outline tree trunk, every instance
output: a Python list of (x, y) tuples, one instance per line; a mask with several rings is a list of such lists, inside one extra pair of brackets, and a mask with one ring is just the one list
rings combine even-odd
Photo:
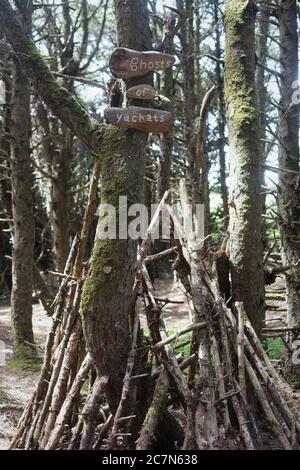
[[(279, 138), (279, 167), (284, 170), (299, 172), (299, 100), (297, 96), (298, 78), (298, 46), (297, 23), (297, 0), (281, 0), (279, 11), (280, 38), (281, 86), (281, 104)], [(279, 222), (282, 245), (282, 257), (284, 266), (296, 264), (300, 258), (300, 183), (299, 174), (282, 171), (279, 179), (280, 189), (278, 195), (278, 200), (280, 217)], [(300, 272), (298, 267), (287, 272), (286, 276), (287, 292), (288, 318), (289, 326), (299, 326), (300, 322)]]
[(228, 114), (230, 161), (230, 255), (233, 296), (236, 301), (243, 301), (246, 311), (256, 330), (260, 330), (264, 316), (264, 277), (262, 257), (261, 202), (261, 181), (262, 177), (258, 122), (258, 114), (256, 101), (255, 78), (255, 1), (225, 0), (225, 7), (226, 49), (225, 54), (225, 91)]
[[(32, 324), (32, 299), (33, 277), (34, 231), (33, 198), (30, 159), (31, 150), (30, 145), (31, 128), (30, 105), (30, 83), (23, 71), (17, 56), (14, 56), (14, 63), (15, 67), (12, 88), (11, 113), (12, 126), (11, 133), (12, 137), (11, 150), (12, 207), (14, 230), (13, 237), (12, 282), (11, 304), (12, 312), (12, 325), (14, 356), (21, 359), (26, 359), (34, 356), (35, 350), (25, 342), (34, 343)], [(32, 3), (27, 1), (27, 6), (20, 11), (20, 17), (24, 27), (29, 35), (31, 27)]]
[[(169, 188), (171, 172), (171, 161), (173, 149), (174, 130), (172, 128), (170, 131), (162, 135), (161, 140), (161, 149), (160, 164), (158, 180), (158, 197), (159, 201), (162, 199), (164, 194)], [(172, 11), (166, 11), (164, 22), (165, 44), (164, 53), (174, 54), (174, 30), (176, 22), (176, 17)], [(162, 92), (164, 97), (168, 98), (171, 102), (169, 111), (174, 112), (174, 106), (173, 102), (174, 96), (174, 85), (173, 72), (172, 67), (165, 70), (163, 74), (163, 87)]]
[[(43, 141), (43, 155), (47, 163), (51, 180), (51, 216), (52, 238), (52, 249), (54, 260), (54, 266), (59, 272), (63, 272), (68, 254), (69, 250), (70, 235), (69, 224), (70, 215), (69, 192), (70, 177), (71, 173), (70, 168), (70, 161), (72, 156), (73, 144), (73, 139), (71, 131), (56, 120), (51, 124), (46, 108), (41, 101), (37, 103), (36, 110), (39, 124), (45, 137)], [(60, 131), (60, 124), (62, 128)]]
[[(131, 294), (134, 278), (134, 268), (136, 256), (136, 242), (125, 235), (126, 239), (106, 240), (96, 238), (91, 260), (90, 269), (84, 285), (81, 308), (84, 328), (88, 349), (91, 354), (99, 375), (108, 375), (107, 396), (112, 412), (115, 413), (120, 399), (130, 343), (129, 317), (132, 299)], [(101, 203), (107, 203), (113, 205), (117, 210), (117, 221), (119, 217), (119, 196), (128, 196), (128, 207), (132, 204), (143, 200), (143, 188), (146, 135), (132, 130), (122, 130), (109, 125), (104, 134), (101, 147), (102, 175)], [(151, 46), (151, 35), (148, 21), (147, 6), (147, 1), (143, 0), (115, 0), (118, 41), (120, 46), (138, 50), (149, 50)], [(150, 76), (126, 80), (127, 87), (151, 81)], [(147, 106), (147, 102), (141, 105)]]
[[(269, 25), (269, 19), (267, 2), (263, 0), (261, 4), (261, 12), (258, 21), (259, 21), (258, 30), (259, 34), (257, 40), (257, 55), (258, 65), (256, 71), (256, 83), (259, 118), (260, 144), (261, 146), (262, 163), (264, 164), (267, 156), (266, 135), (267, 114), (268, 96), (268, 92), (266, 80), (266, 72), (264, 68), (267, 62), (268, 43)], [(263, 234), (263, 240), (265, 248), (267, 248), (266, 229), (266, 224), (264, 220), (262, 224)], [(266, 196), (262, 194), (262, 213), (266, 214)], [(262, 184), (265, 184), (264, 171), (262, 177)]]
[(194, 45), (193, 10), (193, 0), (177, 0), (177, 9), (183, 13), (180, 18), (180, 41), (182, 50), (181, 63), (183, 79), (183, 108), (184, 130), (184, 136), (185, 154), (187, 166), (187, 174), (191, 199), (194, 204), (201, 203), (200, 176), (200, 170), (196, 163), (196, 142), (194, 129), (195, 123), (196, 106), (195, 83)]
[(218, 89), (218, 99), (217, 103), (218, 115), (218, 129), (219, 139), (218, 143), (219, 161), (220, 172), (219, 177), (223, 209), (224, 225), (226, 230), (229, 222), (228, 192), (226, 181), (226, 162), (225, 145), (226, 141), (225, 134), (226, 112), (224, 92), (224, 75), (222, 66), (219, 60), (222, 60), (221, 45), (221, 28), (219, 24), (220, 19), (219, 16), (219, 3), (216, 1), (214, 5), (214, 20), (216, 25), (216, 35), (215, 44), (217, 61), (215, 70)]
[[(3, 231), (12, 227), (12, 201), (11, 194), (10, 165), (10, 142), (11, 120), (11, 77), (7, 77), (4, 79), (5, 89), (5, 108), (4, 112), (0, 138), (0, 151), (7, 160), (3, 160), (3, 166), (7, 166), (7, 171), (2, 171), (2, 176), (0, 180), (1, 212), (8, 220), (7, 222), (1, 222), (1, 239), (4, 252), (1, 257), (1, 272), (7, 287), (11, 292), (12, 282), (12, 276), (11, 261), (7, 259), (4, 255), (8, 253), (10, 254), (10, 235)], [(8, 57), (3, 54), (3, 59), (8, 61)]]
[(73, 149), (73, 137), (70, 130), (63, 126), (63, 141), (60, 150), (53, 152), (52, 167), (51, 205), (52, 211), (53, 243), (53, 251), (55, 266), (58, 271), (63, 272), (68, 255), (70, 246), (70, 207), (69, 200), (70, 196), (69, 191), (70, 177), (71, 173), (70, 169), (70, 165)]

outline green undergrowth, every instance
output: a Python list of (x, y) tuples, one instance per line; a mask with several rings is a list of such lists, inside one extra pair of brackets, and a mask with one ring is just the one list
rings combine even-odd
[(266, 338), (265, 343), (265, 348), (268, 355), (271, 360), (278, 360), (281, 358), (284, 351), (284, 344), (281, 338)]
[(16, 368), (23, 371), (28, 371), (33, 372), (35, 373), (40, 371), (41, 365), (41, 361), (37, 359), (32, 359), (17, 357), (18, 358), (11, 359), (7, 364)]
[[(185, 359), (189, 357), (190, 351), (190, 347), (191, 333), (187, 333), (187, 334), (181, 336), (176, 339), (171, 343), (175, 350), (176, 347), (176, 354), (182, 353), (183, 354)], [(175, 327), (171, 329), (170, 329), (168, 333), (168, 337), (177, 332), (179, 330)], [(185, 344), (188, 340), (189, 342), (190, 343), (186, 344)]]

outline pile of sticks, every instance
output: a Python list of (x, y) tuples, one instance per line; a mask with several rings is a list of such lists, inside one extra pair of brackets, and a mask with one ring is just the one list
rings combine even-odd
[[(133, 302), (137, 305), (130, 320), (132, 339), (119, 405), (113, 416), (105, 398), (106, 377), (97, 377), (89, 354), (86, 350), (79, 313), (81, 292), (85, 273), (83, 259), (86, 241), (94, 211), (95, 198), (99, 169), (96, 165), (81, 236), (75, 238), (56, 298), (52, 324), (48, 337), (43, 365), (35, 391), (20, 420), (11, 448), (40, 449), (147, 449), (160, 448), (163, 430), (169, 435), (173, 449), (250, 449), (269, 448), (297, 449), (300, 443), (300, 421), (289, 399), (289, 389), (272, 365), (262, 344), (247, 317), (242, 303), (231, 304), (230, 309), (220, 293), (219, 281), (214, 268), (204, 263), (201, 249), (195, 252), (170, 203), (170, 193), (165, 194), (148, 228), (147, 235), (137, 250), (136, 277), (132, 292)], [(176, 270), (187, 299), (191, 323), (174, 334), (169, 335), (162, 317), (162, 309), (169, 300), (157, 298), (148, 270), (150, 265), (163, 258), (173, 259), (172, 269)], [(173, 231), (170, 248), (156, 255), (149, 254), (152, 233), (156, 231), (162, 209), (169, 213)], [(146, 411), (138, 430), (136, 425), (138, 412), (132, 404), (132, 385), (147, 381)], [(141, 315), (146, 317), (149, 334), (144, 343), (149, 365), (144, 372), (135, 376), (140, 355)], [(172, 344), (181, 336), (189, 333), (190, 355), (184, 358)], [(172, 426), (162, 428), (168, 418), (178, 430), (175, 438), (171, 431)], [(187, 196), (182, 183), (179, 192), (183, 205)]]

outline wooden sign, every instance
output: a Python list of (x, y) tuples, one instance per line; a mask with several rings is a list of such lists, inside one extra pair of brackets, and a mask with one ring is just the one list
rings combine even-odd
[(148, 108), (136, 107), (132, 106), (127, 108), (107, 108), (104, 112), (105, 119), (110, 123), (121, 128), (131, 128), (142, 131), (142, 132), (158, 134), (167, 132), (172, 128), (173, 122), (173, 116), (171, 112)]
[(174, 56), (168, 54), (152, 51), (141, 52), (124, 48), (118, 48), (112, 53), (109, 64), (110, 70), (114, 77), (119, 78), (127, 78), (141, 76), (145, 75), (149, 72), (164, 70), (173, 65), (176, 60)]
[(154, 99), (156, 93), (154, 88), (152, 86), (148, 85), (140, 85), (129, 88), (126, 93), (127, 98), (131, 98), (141, 100), (150, 100)]

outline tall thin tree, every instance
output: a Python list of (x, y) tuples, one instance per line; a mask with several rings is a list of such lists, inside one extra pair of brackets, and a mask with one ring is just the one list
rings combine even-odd
[(300, 259), (300, 183), (299, 172), (300, 168), (299, 157), (299, 106), (298, 89), (299, 85), (298, 78), (298, 43), (297, 20), (297, 0), (280, 0), (278, 14), (280, 35), (281, 97), (279, 123), (279, 166), (281, 170), (279, 179), (280, 189), (278, 195), (279, 210), (280, 216), (279, 222), (282, 245), (282, 257), (284, 266), (292, 267), (286, 274), (288, 313), (289, 326), (299, 326), (300, 322), (300, 269), (296, 266)]
[[(31, 153), (30, 144), (31, 129), (30, 98), (31, 93), (29, 80), (24, 72), (17, 55), (14, 55), (14, 73), (12, 85), (11, 112), (11, 169), (12, 191), (12, 209), (14, 230), (13, 235), (12, 280), (11, 302), (12, 314), (12, 324), (14, 351), (15, 357), (21, 358), (34, 356), (34, 350), (31, 346), (34, 342), (32, 323), (32, 300), (33, 278), (34, 232), (33, 197), (30, 157)], [(18, 9), (20, 21), (28, 35), (31, 31), (32, 11), (32, 1), (28, 1), (25, 6), (20, 4)]]
[(230, 254), (233, 295), (235, 300), (244, 302), (245, 309), (255, 328), (260, 330), (264, 316), (264, 278), (262, 248), (261, 213), (261, 182), (262, 178), (261, 157), (255, 84), (255, 18), (256, 6), (254, 0), (225, 0), (225, 21), (226, 35), (225, 58), (225, 90), (228, 113), (230, 164)]

